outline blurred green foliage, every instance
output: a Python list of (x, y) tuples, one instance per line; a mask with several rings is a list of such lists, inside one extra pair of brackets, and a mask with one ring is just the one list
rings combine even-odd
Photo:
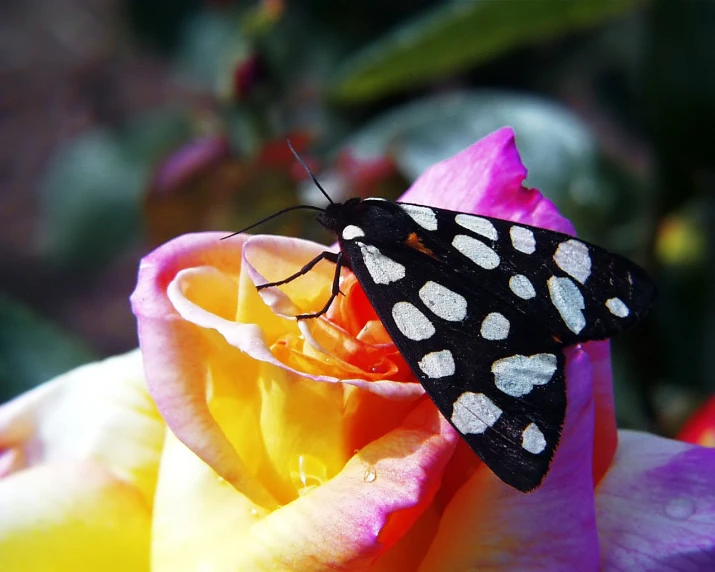
[(60, 329), (17, 301), (0, 295), (0, 374), (0, 403), (25, 390), (77, 366), (97, 358), (95, 354), (80, 340), (68, 335)]
[[(162, 103), (131, 110), (114, 122), (98, 121), (59, 146), (40, 180), (41, 249), (37, 263), (52, 267), (57, 276), (100, 276), (123, 258), (137, 256), (178, 233), (219, 228), (233, 231), (296, 201), (319, 200), (283, 143), (288, 136), (335, 197), (376, 194), (395, 198), (429, 165), (451, 155), (499, 127), (511, 124), (529, 174), (527, 183), (542, 190), (572, 220), (581, 235), (639, 261), (655, 276), (661, 292), (657, 310), (642, 327), (614, 342), (614, 368), (619, 420), (625, 425), (672, 433), (701, 395), (715, 392), (715, 197), (715, 147), (710, 140), (715, 127), (715, 3), (624, 0), (438, 1), (333, 3), (305, 0), (143, 2), (124, 0), (122, 33), (114, 49), (159, 60), (172, 88)], [(53, 330), (8, 298), (1, 307), (13, 337), (2, 331), (3, 398), (20, 391), (90, 355), (63, 335), (35, 334)], [(272, 222), (265, 230), (326, 240), (299, 212)]]
[(342, 65), (331, 88), (336, 98), (347, 101), (357, 101), (379, 97), (391, 92), (426, 83), (463, 70), (522, 45), (550, 39), (562, 33), (571, 32), (585, 26), (592, 26), (601, 20), (632, 8), (638, 0), (614, 0), (566, 2), (559, 0), (544, 0), (533, 2), (498, 2), (487, 0), (445, 2), (427, 13), (405, 22), (383, 37), (361, 50)]

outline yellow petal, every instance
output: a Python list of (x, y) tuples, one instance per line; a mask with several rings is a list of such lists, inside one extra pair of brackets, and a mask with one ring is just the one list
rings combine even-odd
[(12, 451), (23, 460), (24, 467), (50, 462), (61, 462), (95, 460), (111, 470), (116, 476), (137, 487), (143, 495), (147, 506), (151, 506), (164, 430), (164, 425), (146, 389), (140, 352), (136, 351), (79, 367), (48, 382), (0, 407), (0, 448)]
[(54, 463), (41, 465), (15, 473), (0, 480), (0, 558), (3, 572), (24, 571), (75, 571), (79, 570), (126, 571), (148, 570), (150, 534), (150, 507), (137, 489), (121, 481), (97, 463), (87, 461), (79, 463)]
[(240, 570), (232, 565), (236, 542), (257, 519), (265, 515), (266, 511), (238, 492), (176, 438), (171, 432), (167, 431), (154, 507), (154, 515), (152, 535), (152, 571), (157, 572), (173, 572), (205, 570)]
[[(431, 403), (424, 400), (400, 427), (367, 446), (350, 460), (336, 477), (273, 512), (269, 512), (250, 502), (168, 432), (157, 490), (153, 533), (152, 570), (177, 572), (201, 570), (254, 571), (266, 570), (307, 572), (362, 569), (394, 546), (400, 554), (412, 547), (418, 558), (428, 547), (427, 539), (436, 529), (436, 514), (429, 514), (433, 497), (439, 485), (443, 469), (451, 455), (457, 440), (456, 434)], [(385, 557), (381, 570), (396, 560)], [(412, 534), (414, 522), (419, 519), (419, 525)]]

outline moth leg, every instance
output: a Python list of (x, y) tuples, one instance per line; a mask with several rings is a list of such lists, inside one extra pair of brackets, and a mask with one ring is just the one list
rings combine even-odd
[[(339, 288), (340, 284), (341, 269), (346, 265), (343, 260), (343, 255), (340, 251), (335, 257), (336, 268), (333, 280), (331, 296), (323, 308), (318, 312), (310, 314), (303, 314), (296, 316), (297, 320), (316, 318), (327, 312), (334, 299), (341, 293)], [(328, 253), (332, 255), (334, 253)]]
[(289, 283), (312, 270), (320, 261), (324, 259), (337, 264), (340, 259), (340, 253), (335, 253), (327, 251), (324, 251), (306, 264), (299, 271), (284, 279), (275, 282), (258, 285), (256, 290), (261, 290), (269, 287), (273, 287), (283, 285)]

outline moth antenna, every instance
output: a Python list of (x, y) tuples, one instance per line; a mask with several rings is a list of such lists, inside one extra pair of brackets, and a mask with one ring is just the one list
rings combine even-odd
[(252, 229), (281, 215), (288, 212), (298, 210), (312, 210), (322, 212), (324, 212), (324, 209), (313, 205), (296, 205), (284, 208), (240, 230), (221, 238), (220, 240), (224, 240), (245, 232)]
[(331, 204), (334, 204), (334, 202), (330, 197), (322, 186), (321, 186), (313, 172), (311, 170), (298, 154), (293, 147), (289, 139), (287, 139), (287, 144), (290, 150), (296, 159), (306, 171), (314, 183)]

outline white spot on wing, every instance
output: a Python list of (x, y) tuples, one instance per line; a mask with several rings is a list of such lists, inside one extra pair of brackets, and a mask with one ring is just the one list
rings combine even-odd
[(514, 248), (518, 251), (527, 254), (532, 254), (535, 250), (535, 238), (533, 233), (530, 229), (518, 226), (512, 226), (510, 229), (510, 237)]
[(572, 239), (564, 242), (558, 246), (553, 258), (558, 267), (584, 285), (591, 272), (591, 260), (587, 245)]
[(480, 332), (483, 338), (490, 340), (502, 340), (507, 338), (509, 332), (510, 326), (508, 319), (498, 312), (492, 312), (486, 316), (482, 323)]
[(454, 404), (451, 420), (455, 427), (463, 434), (479, 434), (484, 432), (488, 427), (492, 427), (498, 420), (502, 413), (501, 409), (482, 393), (464, 392), (457, 400)]
[(359, 227), (355, 225), (346, 225), (342, 231), (342, 238), (346, 240), (354, 240), (355, 238), (364, 237), (365, 235), (363, 230)]
[(483, 268), (489, 270), (496, 268), (500, 264), (500, 259), (497, 253), (491, 248), (482, 242), (472, 237), (465, 235), (456, 235), (451, 244), (464, 255)]
[(376, 284), (381, 284), (386, 285), (404, 278), (406, 271), (403, 265), (392, 260), (381, 253), (375, 246), (359, 243), (364, 262), (371, 277)]
[(535, 423), (530, 423), (524, 430), (522, 433), (522, 447), (527, 451), (533, 454), (538, 454), (544, 451), (547, 443), (543, 434)]
[(433, 325), (425, 315), (417, 308), (409, 302), (397, 302), (392, 309), (392, 316), (399, 330), (408, 338), (412, 340), (417, 341), (428, 339), (435, 333), (435, 329)]
[(403, 210), (419, 225), (427, 230), (434, 231), (438, 230), (438, 223), (436, 213), (430, 208), (422, 206), (405, 204), (400, 204)]
[(578, 287), (571, 279), (552, 276), (547, 282), (551, 300), (561, 316), (564, 322), (571, 331), (577, 334), (581, 332), (586, 325), (586, 321), (582, 311), (585, 307), (584, 303), (584, 299)]
[(619, 298), (615, 297), (610, 299), (606, 301), (606, 306), (611, 313), (617, 317), (624, 318), (628, 316), (630, 312), (626, 304)]
[(482, 217), (463, 214), (457, 214), (455, 217), (455, 222), (459, 225), (474, 232), (494, 241), (498, 239), (498, 234), (492, 222)]
[(455, 363), (452, 355), (449, 350), (443, 350), (426, 354), (418, 363), (421, 370), (429, 377), (433, 379), (451, 376), (455, 373)]
[(557, 367), (557, 359), (554, 354), (543, 353), (530, 356), (516, 355), (500, 359), (493, 363), (491, 369), (496, 387), (503, 392), (513, 397), (520, 397), (531, 392), (534, 386), (547, 384), (552, 379)]
[(526, 300), (536, 297), (536, 293), (532, 283), (525, 275), (513, 275), (509, 281), (509, 287), (515, 295)]
[(432, 281), (427, 281), (419, 291), (419, 297), (428, 308), (436, 315), (448, 321), (461, 321), (467, 316), (467, 300), (459, 294), (442, 285)]

